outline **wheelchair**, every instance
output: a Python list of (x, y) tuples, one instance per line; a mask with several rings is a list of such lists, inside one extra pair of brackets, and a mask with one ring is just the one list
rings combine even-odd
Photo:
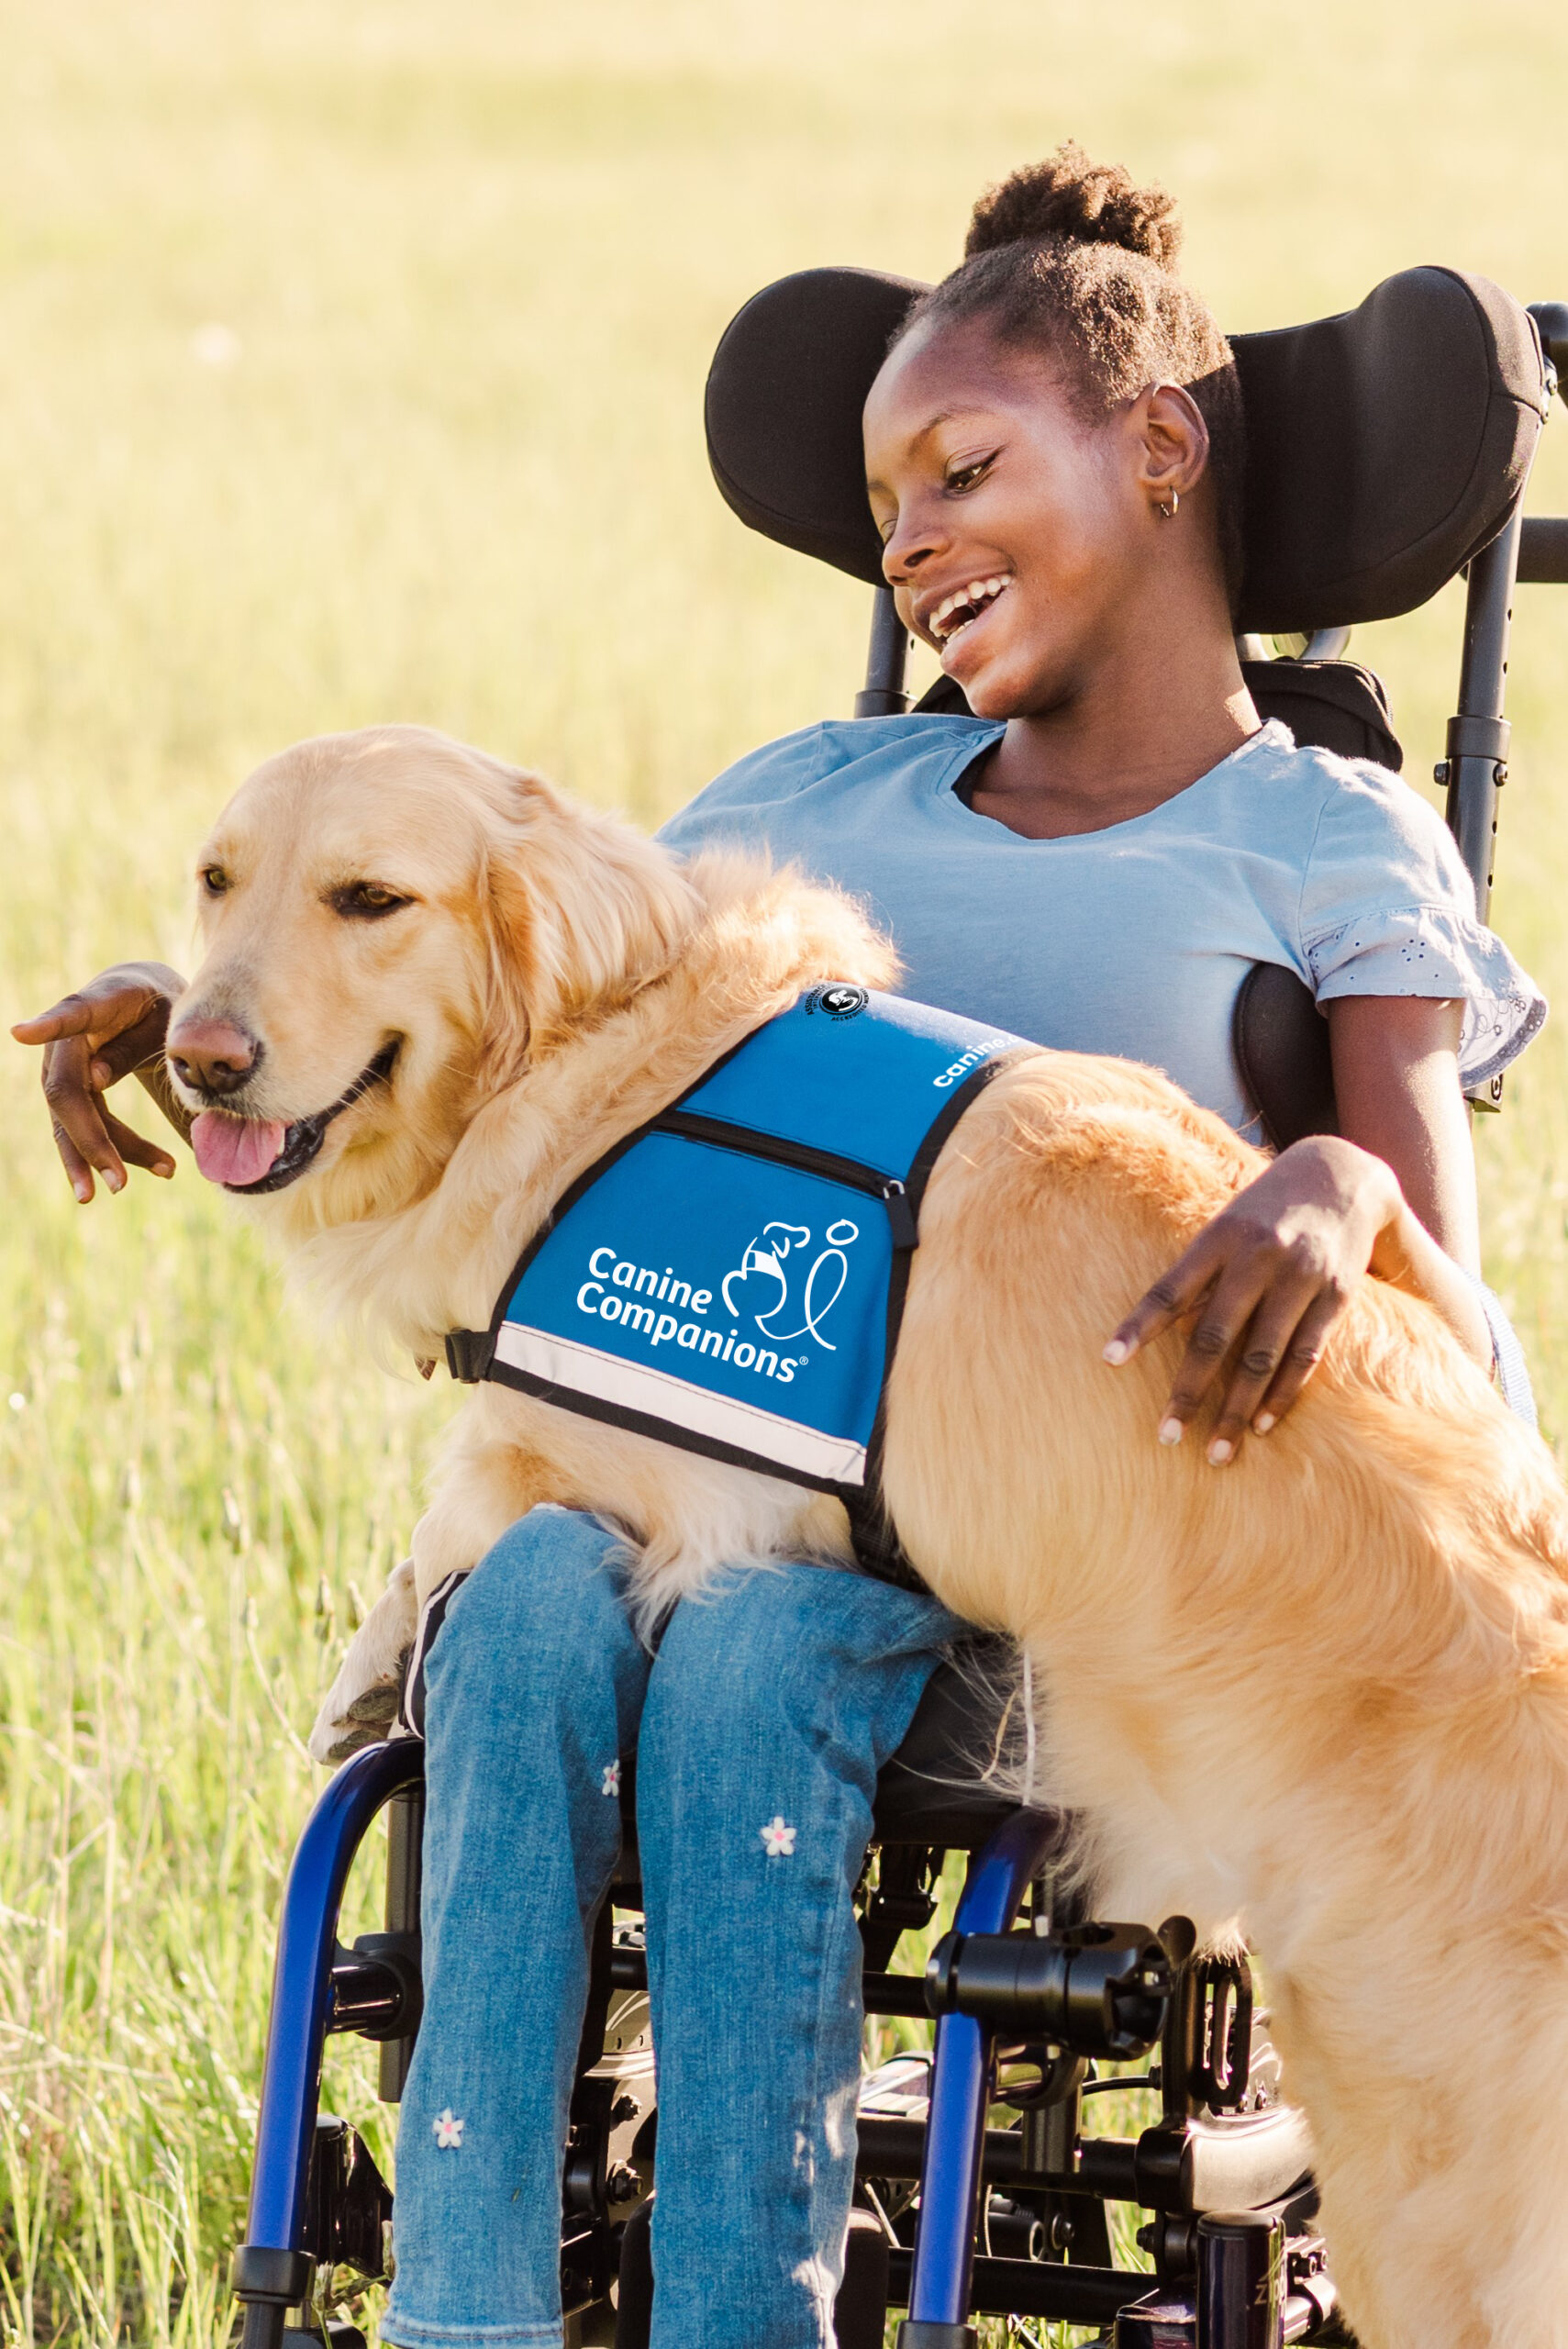
[[(856, 2197), (836, 2319), (842, 2349), (882, 2349), (888, 2308), (906, 2310), (900, 2349), (962, 2349), (980, 2313), (1088, 2328), (1115, 2349), (1280, 2349), (1283, 2343), (1343, 2337), (1316, 2210), (1307, 2126), (1279, 2091), (1278, 2065), (1254, 2021), (1248, 1963), (1203, 1953), (1180, 1917), (1151, 1929), (1085, 1914), (1066, 1865), (1072, 1820), (1003, 1799), (977, 1766), (992, 1736), (971, 1671), (940, 1667), (876, 1794), (873, 1843), (859, 1894), (867, 2014), (934, 2020), (933, 2051), (886, 2064), (862, 2084)], [(1431, 266), (1392, 276), (1347, 314), (1234, 340), (1249, 426), (1239, 649), (1256, 704), (1307, 742), (1399, 767), (1402, 756), (1380, 682), (1344, 656), (1351, 626), (1412, 611), (1462, 573), (1468, 580), (1457, 703), (1436, 775), (1485, 918), (1509, 736), (1503, 698), (1515, 584), (1568, 582), (1568, 519), (1523, 518), (1521, 495), (1559, 373), (1568, 400), (1568, 302), (1523, 307), (1490, 283)], [(380, 2095), (398, 2099), (418, 2026), (422, 1746), (395, 1738), (344, 1762), (303, 1831), (283, 1903), (246, 2241), (231, 2266), (246, 2349), (352, 2349), (360, 2334), (327, 2315), (323, 2278), (386, 2275), (392, 2196), (357, 2132), (317, 2110), (325, 2036), (351, 2032), (380, 2043)], [(907, 640), (886, 588), (863, 493), (859, 418), (865, 393), (918, 286), (862, 270), (793, 274), (753, 297), (724, 333), (707, 381), (707, 442), (717, 487), (744, 523), (875, 588), (862, 718), (904, 712)], [(648, 2218), (657, 2174), (656, 2115), (636, 1849), (634, 1772), (627, 1771), (624, 1859), (592, 1933), (589, 1998), (562, 2167), (562, 2282), (568, 2341), (643, 2349), (652, 2311)], [(1235, 1042), (1243, 1074), (1276, 1148), (1336, 1123), (1326, 1026), (1295, 973), (1259, 965), (1240, 990)], [(384, 1928), (342, 1947), (336, 1932), (354, 1854), (384, 1810), (388, 1818)], [(962, 1897), (922, 1976), (891, 1969), (899, 1936), (931, 1920), (944, 1854), (968, 1855)], [(1100, 2135), (1084, 2126), (1088, 2096), (1136, 2085), (1159, 2097), (1160, 2117), (1134, 2136)], [(1107, 2205), (1139, 2208), (1150, 2269), (1115, 2264)], [(945, 679), (917, 707), (962, 709), (962, 694)], [(1471, 1097), (1479, 1110), (1499, 1108), (1501, 1077)]]

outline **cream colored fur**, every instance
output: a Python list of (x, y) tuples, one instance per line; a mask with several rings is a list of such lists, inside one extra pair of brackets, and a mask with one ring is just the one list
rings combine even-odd
[[(1028, 1643), (1052, 1793), (1083, 1816), (1105, 1913), (1151, 1920), (1182, 1910), (1211, 1935), (1238, 1923), (1263, 1956), (1292, 2096), (1307, 2109), (1319, 2152), (1325, 2224), (1351, 2321), (1370, 2349), (1543, 2349), (1568, 2343), (1568, 1511), (1554, 1467), (1427, 1308), (1369, 1280), (1352, 1298), (1297, 1409), (1223, 1474), (1153, 1439), (1176, 1341), (1112, 1373), (1099, 1351), (1129, 1305), (1262, 1162), (1155, 1073), (1118, 1063), (1041, 1052), (999, 1076), (947, 1143), (928, 1193), (889, 1404), (885, 1491), (909, 1553), (942, 1599)], [(428, 734), (395, 729), (300, 746), (251, 778), (208, 847), (240, 880), (212, 909), (210, 951), (188, 1000), (245, 1019), (268, 1046), (257, 1115), (302, 1116), (331, 1100), (389, 1038), (404, 1040), (394, 1082), (337, 1122), (317, 1168), (255, 1210), (317, 1287), (398, 1350), (435, 1357), (448, 1327), (479, 1324), (538, 1219), (578, 1172), (811, 980), (886, 981), (891, 957), (841, 897), (732, 857), (678, 869), (659, 850), (511, 770)], [(719, 1560), (844, 1553), (838, 1509), (798, 1490), (607, 1430), (493, 1387), (464, 1408), (403, 1585), (359, 1635), (325, 1721), (411, 1630), (414, 1591), (475, 1560), (520, 1512), (546, 1498), (597, 1509), (627, 1528), (651, 1607), (695, 1586)], [(323, 912), (323, 889), (352, 868), (420, 898), (380, 925)]]

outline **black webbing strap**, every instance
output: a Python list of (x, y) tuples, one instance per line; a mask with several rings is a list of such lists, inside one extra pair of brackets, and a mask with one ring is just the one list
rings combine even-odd
[(909, 1561), (887, 1511), (879, 1478), (874, 1476), (864, 1492), (854, 1498), (844, 1497), (855, 1560), (860, 1568), (871, 1577), (916, 1593), (929, 1594), (929, 1587)]

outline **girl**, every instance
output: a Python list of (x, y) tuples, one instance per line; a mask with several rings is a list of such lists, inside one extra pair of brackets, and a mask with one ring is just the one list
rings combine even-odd
[[(887, 357), (864, 411), (868, 485), (901, 616), (963, 686), (973, 713), (820, 725), (745, 758), (665, 829), (680, 851), (735, 835), (868, 899), (906, 957), (907, 993), (1049, 1044), (1152, 1060), (1243, 1130), (1253, 1121), (1229, 1046), (1235, 992), (1258, 959), (1296, 967), (1328, 1017), (1343, 1136), (1294, 1145), (1220, 1215), (1106, 1341), (1106, 1375), (1175, 1320), (1193, 1324), (1158, 1440), (1180, 1442), (1201, 1409), (1217, 1471), (1290, 1409), (1350, 1289), (1371, 1273), (1426, 1296), (1479, 1359), (1492, 1359), (1462, 1086), (1505, 1065), (1534, 1033), (1545, 1007), (1498, 941), (1476, 924), (1470, 884), (1436, 815), (1389, 774), (1304, 748), (1258, 718), (1236, 662), (1231, 616), (1242, 419), (1232, 360), (1208, 312), (1172, 273), (1178, 236), (1169, 200), (1066, 149), (980, 203), (962, 266), (920, 304)], [(958, 1625), (932, 1600), (845, 1570), (738, 1564), (713, 1596), (675, 1608), (651, 1654), (630, 1629), (615, 1539), (595, 1521), (550, 1508), (515, 1526), (455, 1598), (427, 1660), (428, 1823), (424, 1901), (426, 2011), (400, 2117), (395, 2287), (382, 2330), (405, 2349), (515, 2349), (561, 2343), (557, 2234), (565, 2114), (585, 1987), (585, 1935), (618, 1855), (618, 1765), (634, 1749), (661, 2110), (654, 2245), (656, 2349), (819, 2349), (829, 2342), (852, 2180), (862, 2016), (853, 1892), (869, 1833), (873, 1788)], [(77, 1196), (172, 1160), (108, 1117), (101, 1092), (160, 1046), (176, 974), (122, 966), (18, 1033), (50, 1047), (44, 1079)]]

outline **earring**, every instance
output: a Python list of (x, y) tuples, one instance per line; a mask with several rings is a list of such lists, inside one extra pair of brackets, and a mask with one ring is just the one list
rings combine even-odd
[(1162, 502), (1157, 509), (1163, 518), (1169, 519), (1175, 518), (1179, 506), (1179, 493), (1173, 486), (1169, 493), (1168, 502)]

